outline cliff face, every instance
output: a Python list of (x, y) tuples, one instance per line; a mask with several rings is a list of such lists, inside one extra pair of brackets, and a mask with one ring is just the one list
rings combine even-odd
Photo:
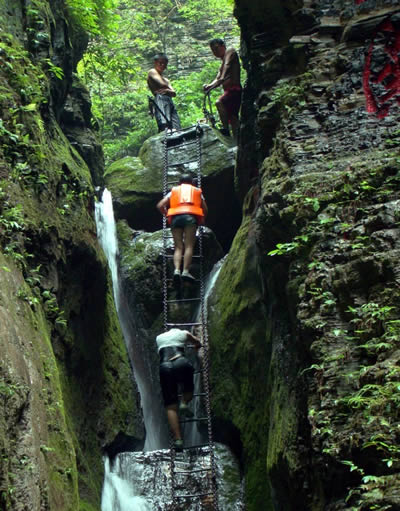
[(236, 176), (238, 192), (243, 201), (244, 218), (216, 285), (209, 312), (214, 397), (213, 406), (218, 420), (229, 421), (240, 430), (246, 475), (248, 510), (282, 510), (397, 509), (399, 505), (399, 410), (398, 391), (399, 287), (398, 276), (399, 238), (399, 92), (400, 12), (397, 2), (367, 0), (363, 2), (262, 2), (237, 0), (235, 12), (242, 30), (242, 55), (248, 74), (241, 114), (242, 121)]
[(124, 345), (115, 312), (106, 264), (96, 239), (92, 200), (94, 184), (100, 184), (103, 167), (101, 149), (90, 126), (90, 106), (87, 93), (72, 74), (85, 47), (86, 38), (78, 25), (69, 20), (64, 1), (59, 0), (0, 4), (0, 100), (2, 115), (0, 122), (0, 491), (1, 510), (43, 509), (76, 510), (98, 509), (102, 480), (101, 446), (122, 430), (138, 435), (142, 434), (140, 420), (132, 420), (136, 401)]
[[(399, 508), (399, 268), (399, 89), (400, 15), (397, 0), (333, 1), (236, 1), (236, 14), (242, 29), (242, 57), (248, 72), (241, 115), (242, 122), (235, 183), (243, 205), (243, 220), (209, 301), (214, 422), (234, 444), (240, 433), (248, 510), (393, 510)], [(98, 510), (102, 477), (101, 446), (111, 441), (120, 430), (139, 437), (143, 435), (128, 363), (114, 309), (107, 269), (96, 239), (91, 198), (95, 184), (102, 184), (102, 154), (90, 124), (90, 108), (86, 91), (72, 74), (86, 43), (85, 35), (68, 17), (62, 0), (40, 1), (30, 4), (0, 5), (0, 100), (2, 111), (0, 129), (0, 509)], [(157, 247), (159, 233), (135, 236), (122, 221), (124, 269), (141, 282), (152, 278), (144, 264), (156, 267), (159, 251), (147, 253), (145, 241), (152, 236)], [(154, 330), (161, 304), (157, 292), (151, 302), (144, 285), (138, 301)]]

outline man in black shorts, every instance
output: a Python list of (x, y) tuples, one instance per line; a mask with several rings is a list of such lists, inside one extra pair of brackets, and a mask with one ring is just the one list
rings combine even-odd
[[(183, 446), (183, 442), (179, 422), (178, 408), (180, 414), (190, 415), (187, 403), (192, 400), (194, 387), (193, 378), (194, 369), (192, 365), (185, 356), (185, 345), (190, 344), (193, 348), (198, 349), (202, 346), (199, 339), (186, 330), (182, 330), (174, 328), (157, 336), (156, 341), (160, 359), (160, 380), (164, 403), (166, 409), (168, 422), (170, 426), (174, 439), (174, 446), (176, 450), (182, 450)], [(178, 384), (182, 387), (183, 398), (178, 407)]]
[[(209, 211), (201, 190), (193, 185), (193, 176), (185, 174), (180, 177), (179, 186), (173, 188), (157, 205), (157, 207), (161, 214), (166, 215), (170, 224), (174, 242), (174, 284), (179, 283), (180, 277), (184, 280), (191, 281), (196, 280), (189, 272), (192, 259), (194, 246), (196, 239), (196, 233), (198, 224), (203, 224), (206, 216)], [(181, 269), (182, 253), (183, 255), (183, 270), (181, 275)]]

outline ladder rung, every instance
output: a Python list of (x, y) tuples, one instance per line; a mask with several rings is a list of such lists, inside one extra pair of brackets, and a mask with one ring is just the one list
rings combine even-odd
[(176, 148), (178, 146), (180, 147), (194, 144), (198, 143), (196, 139), (192, 140), (186, 140), (182, 137), (181, 141), (179, 141), (179, 143), (172, 144), (171, 142), (178, 142), (179, 139), (173, 140), (174, 141), (169, 141), (170, 143), (167, 142), (167, 150)]
[(191, 163), (198, 163), (198, 160), (196, 159), (194, 160), (188, 160), (180, 162), (174, 163), (168, 163), (166, 167), (173, 167), (177, 166), (184, 165)]
[(192, 446), (184, 447), (185, 450), (194, 449), (205, 448), (209, 448), (211, 449), (209, 444), (199, 444)]
[(178, 299), (170, 300), (166, 300), (167, 303), (175, 303), (184, 302), (199, 301), (202, 299), (200, 298), (186, 298), (182, 299)]
[(212, 492), (208, 492), (206, 493), (193, 494), (179, 495), (175, 495), (176, 498), (198, 498), (203, 497), (209, 495), (213, 495), (213, 493)]
[(199, 421), (207, 421), (208, 419), (208, 417), (192, 417), (194, 418), (190, 418), (179, 420), (180, 423), (196, 422)]
[(186, 471), (174, 471), (175, 474), (188, 474), (202, 472), (212, 471), (212, 469), (210, 466), (209, 468), (197, 469), (190, 470)]
[(166, 326), (199, 326), (203, 323), (199, 322), (189, 322), (185, 323), (166, 323)]

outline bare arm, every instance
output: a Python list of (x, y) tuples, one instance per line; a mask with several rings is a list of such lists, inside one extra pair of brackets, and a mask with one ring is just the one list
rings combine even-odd
[(235, 66), (238, 59), (236, 51), (232, 48), (226, 51), (222, 64), (219, 70), (215, 79), (209, 84), (202, 87), (206, 93), (223, 84), (226, 80), (230, 80), (232, 77), (232, 70), (233, 66)]
[(231, 48), (226, 51), (223, 62), (218, 72), (216, 79), (208, 85), (205, 85), (203, 88), (206, 93), (215, 88), (219, 86), (224, 84), (224, 88), (233, 86), (234, 85), (240, 85), (240, 63), (238, 55), (235, 49)]
[(165, 94), (171, 97), (175, 97), (176, 93), (172, 87), (168, 79), (161, 76), (155, 69), (151, 69), (148, 74), (148, 81), (152, 82), (152, 86), (151, 89), (153, 90), (154, 85), (154, 91), (159, 92), (157, 93)]
[(215, 78), (209, 85), (205, 84), (203, 87), (204, 92), (206, 92), (206, 93), (216, 88), (222, 84), (224, 80), (219, 79), (221, 78)]
[(225, 54), (224, 60), (219, 72), (219, 77), (217, 76), (221, 82), (222, 84), (222, 82), (231, 78), (232, 71), (232, 67), (237, 57), (236, 51), (232, 48), (233, 49), (228, 49)]
[(169, 205), (169, 198), (170, 197), (166, 196), (164, 198), (159, 201), (156, 207), (162, 215), (166, 215), (168, 211)]
[(204, 215), (204, 217), (206, 217), (208, 213), (208, 207), (206, 202), (205, 199), (202, 199), (201, 205)]
[(186, 343), (189, 344), (193, 344), (194, 348), (196, 349), (200, 349), (202, 346), (201, 341), (196, 337), (188, 331), (186, 331), (187, 336), (186, 339)]

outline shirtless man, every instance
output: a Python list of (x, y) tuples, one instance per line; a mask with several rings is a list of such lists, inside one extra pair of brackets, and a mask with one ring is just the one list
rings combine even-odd
[(157, 106), (154, 108), (154, 112), (159, 131), (160, 132), (164, 130), (168, 127), (177, 130), (181, 129), (180, 119), (179, 118), (174, 104), (171, 98), (176, 96), (176, 93), (172, 87), (169, 80), (163, 76), (163, 73), (167, 67), (168, 63), (168, 57), (164, 54), (158, 54), (154, 56), (154, 66), (148, 73), (147, 82), (150, 90), (154, 96), (154, 100)]
[(222, 85), (224, 92), (222, 96), (217, 100), (216, 104), (223, 127), (221, 131), (222, 134), (229, 136), (229, 124), (231, 124), (233, 136), (237, 139), (239, 124), (239, 120), (238, 116), (240, 107), (242, 90), (240, 79), (240, 63), (238, 55), (234, 48), (226, 49), (226, 45), (222, 39), (212, 39), (209, 43), (212, 52), (214, 56), (221, 59), (222, 63), (215, 79), (209, 84), (202, 87), (206, 93), (219, 86)]

